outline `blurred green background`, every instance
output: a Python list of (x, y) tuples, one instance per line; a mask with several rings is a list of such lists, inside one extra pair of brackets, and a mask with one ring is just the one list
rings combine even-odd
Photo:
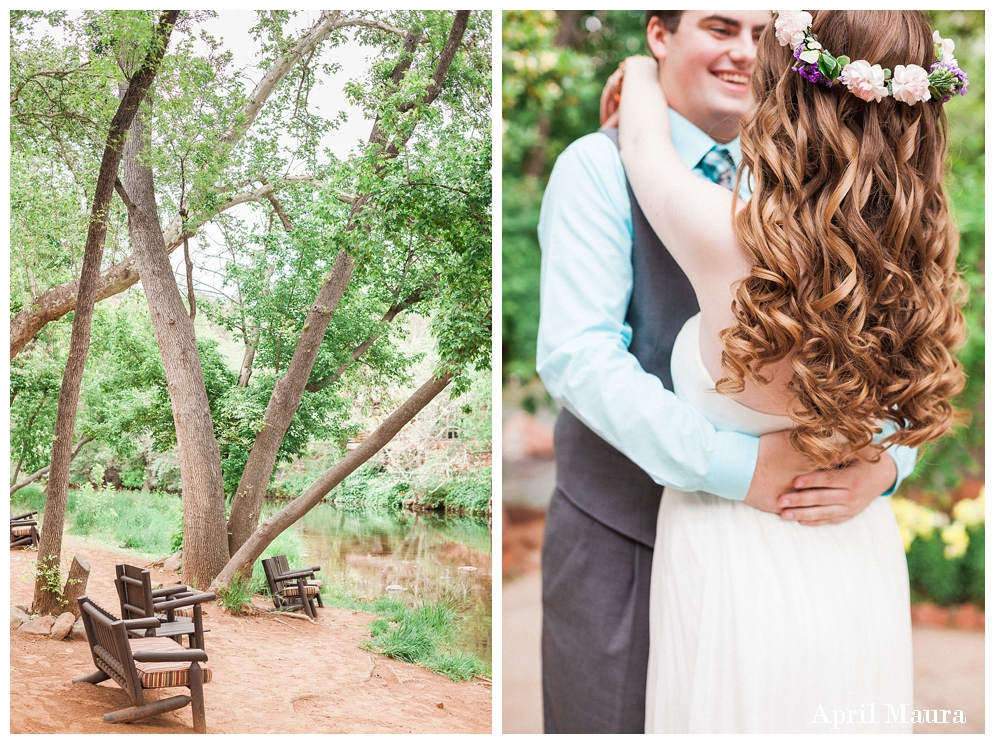
[[(604, 81), (622, 59), (634, 53), (646, 54), (644, 11), (506, 11), (503, 15), (502, 111), (503, 119), (503, 381), (518, 391), (514, 401), (533, 413), (537, 406), (552, 406), (536, 377), (535, 366), (540, 255), (536, 232), (543, 190), (557, 156), (574, 140), (599, 128), (599, 99)], [(948, 512), (962, 481), (983, 482), (984, 382), (984, 11), (931, 11), (932, 27), (955, 41), (957, 61), (970, 77), (969, 93), (946, 103), (952, 171), (947, 187), (961, 235), (960, 264), (972, 291), (965, 311), (970, 336), (961, 354), (969, 383), (954, 405), (971, 416), (969, 423), (926, 449), (913, 476), (903, 485), (903, 492)]]

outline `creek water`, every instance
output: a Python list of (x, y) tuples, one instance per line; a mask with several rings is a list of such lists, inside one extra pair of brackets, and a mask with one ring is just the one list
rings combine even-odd
[(321, 565), (320, 578), (333, 585), (349, 587), (367, 601), (387, 594), (412, 606), (444, 599), (459, 607), (463, 642), (457, 647), (491, 664), (492, 549), (490, 528), (486, 520), (468, 517), (451, 517), (395, 511), (354, 510), (323, 504), (313, 510), (294, 527), (301, 534), (310, 565)]

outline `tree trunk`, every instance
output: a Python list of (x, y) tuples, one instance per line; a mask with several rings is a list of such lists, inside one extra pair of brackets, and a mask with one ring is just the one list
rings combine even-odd
[(77, 600), (81, 596), (85, 595), (90, 569), (88, 562), (83, 556), (75, 555), (73, 559), (67, 579), (62, 594), (64, 611), (72, 612), (79, 619), (80, 613)]
[(279, 448), (299, 404), (330, 320), (352, 276), (356, 260), (341, 251), (306, 318), (302, 333), (285, 376), (276, 383), (267, 407), (262, 428), (255, 439), (233, 500), (228, 526), (229, 551), (233, 552), (239, 548), (256, 528), (265, 494), (276, 460)]
[(251, 377), (255, 355), (259, 339), (259, 332), (257, 328), (247, 343), (240, 368), (238, 386), (243, 388), (248, 386)]
[[(236, 553), (256, 528), (280, 444), (298, 407), (321, 342), (335, 306), (329, 302), (331, 297), (336, 304), (352, 275), (354, 260), (342, 250), (336, 258), (329, 276), (310, 311), (286, 376), (277, 383), (267, 408), (262, 430), (254, 443), (234, 497), (228, 524), (229, 549), (231, 554)], [(418, 105), (430, 105), (439, 95), (468, 23), (469, 11), (457, 11), (446, 42), (434, 69), (431, 81), (421, 97), (397, 105), (399, 112), (410, 111)], [(413, 131), (409, 129), (405, 137), (390, 141), (379, 120), (374, 125), (369, 141), (384, 150), (385, 159), (396, 157)], [(402, 55), (391, 74), (392, 83), (397, 86), (410, 67), (413, 52), (421, 35), (410, 31), (406, 36)], [(353, 218), (361, 212), (369, 198), (368, 194), (356, 198), (351, 209), (347, 229), (355, 228)], [(382, 162), (377, 168), (378, 174), (383, 168)], [(338, 286), (344, 277), (345, 283)]]
[(250, 573), (254, 563), (273, 540), (317, 505), (330, 491), (387, 444), (404, 426), (448, 385), (452, 376), (447, 373), (441, 377), (430, 379), (417, 390), (380, 425), (372, 434), (331, 469), (324, 474), (301, 495), (276, 514), (261, 524), (242, 545), (212, 584), (211, 591), (228, 588), (236, 575)]
[(122, 153), (122, 145), (142, 101), (154, 80), (179, 11), (162, 12), (153, 43), (141, 67), (132, 78), (127, 92), (122, 99), (110, 125), (94, 193), (67, 362), (59, 397), (45, 512), (45, 523), (39, 546), (33, 607), (42, 614), (50, 614), (61, 607), (59, 599), (51, 589), (51, 576), (60, 572), (62, 536), (64, 524), (74, 427), (83, 372), (89, 347), (91, 324), (107, 228), (107, 218)]
[[(50, 471), (52, 465), (48, 465), (36, 471), (21, 481), (14, 484), (10, 487), (10, 495), (12, 495), (17, 491), (42, 477)], [(70, 462), (76, 457), (83, 446), (88, 442), (93, 441), (93, 437), (84, 437), (71, 452)]]
[(192, 320), (185, 306), (172, 270), (157, 213), (153, 174), (140, 156), (148, 140), (143, 115), (134, 120), (122, 163), (124, 186), (122, 195), (127, 207), (131, 242), (149, 309), (155, 336), (163, 361), (176, 431), (183, 498), (183, 551), (182, 576), (185, 583), (195, 586), (207, 586), (229, 560), (228, 547), (225, 538), (225, 506), (219, 446), (216, 440)]

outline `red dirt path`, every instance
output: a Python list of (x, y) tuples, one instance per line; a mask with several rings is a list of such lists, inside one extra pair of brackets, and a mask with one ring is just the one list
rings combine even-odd
[[(321, 607), (316, 625), (306, 619), (260, 612), (251, 616), (232, 616), (215, 604), (206, 605), (207, 650), (215, 678), (205, 688), (207, 726), (210, 733), (490, 733), (492, 729), (491, 684), (484, 681), (455, 683), (424, 668), (361, 651), (372, 614)], [(110, 680), (99, 685), (71, 685), (71, 679), (94, 671), (87, 644), (82, 641), (60, 641), (11, 631), (11, 733), (192, 733), (190, 707), (131, 724), (106, 724), (102, 714), (131, 705), (125, 693)], [(86, 557), (92, 569), (86, 593), (98, 603), (115, 612), (119, 604), (113, 584), (115, 563), (128, 562), (145, 565), (139, 558), (67, 534), (62, 554), (70, 558), (75, 552)], [(10, 556), (11, 604), (30, 604), (33, 586), (30, 578), (37, 553), (12, 549)], [(178, 584), (178, 576), (150, 566), (155, 583)], [(154, 699), (182, 693), (174, 689), (151, 693)], [(258, 596), (255, 603), (261, 611), (267, 606)]]

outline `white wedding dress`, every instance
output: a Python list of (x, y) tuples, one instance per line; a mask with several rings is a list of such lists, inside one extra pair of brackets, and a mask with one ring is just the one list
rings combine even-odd
[[(710, 494), (681, 492), (665, 488), (658, 519), (650, 605), (650, 654), (647, 685), (646, 733), (840, 733), (911, 732), (912, 682), (910, 603), (906, 559), (895, 519), (886, 498), (877, 499), (856, 518), (838, 525), (807, 527)], [(673, 350), (672, 371), (676, 393), (708, 417), (717, 428), (758, 435), (791, 427), (789, 418), (760, 413), (716, 392), (699, 352), (699, 315), (683, 327)]]

